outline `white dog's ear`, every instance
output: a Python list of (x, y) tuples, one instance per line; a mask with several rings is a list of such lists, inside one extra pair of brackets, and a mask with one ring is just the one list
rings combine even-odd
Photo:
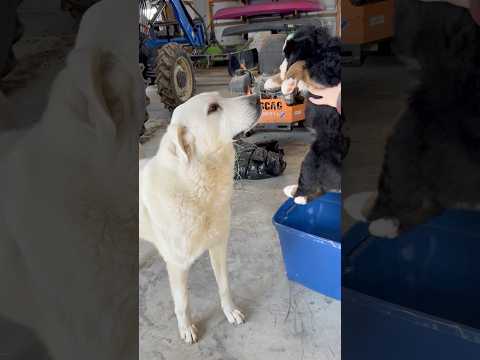
[(121, 136), (136, 136), (144, 119), (145, 95), (143, 84), (137, 69), (129, 69), (126, 63), (111, 52), (99, 49), (79, 49), (72, 52), (69, 58), (69, 65), (73, 70), (76, 83), (86, 99), (85, 109), (87, 113), (85, 120), (89, 125), (94, 128), (97, 135), (104, 141), (112, 140)]
[(128, 69), (127, 64), (118, 57), (108, 52), (100, 52), (94, 71), (94, 85), (98, 94), (98, 98), (106, 112), (107, 112), (118, 131), (122, 129), (129, 131), (133, 129), (140, 130), (143, 123), (146, 104), (145, 90), (143, 82), (137, 68)]
[(177, 157), (181, 160), (185, 162), (189, 162), (192, 157), (194, 149), (193, 138), (192, 134), (188, 132), (187, 128), (184, 126), (170, 125), (168, 130), (171, 141), (169, 145), (169, 150), (173, 155)]

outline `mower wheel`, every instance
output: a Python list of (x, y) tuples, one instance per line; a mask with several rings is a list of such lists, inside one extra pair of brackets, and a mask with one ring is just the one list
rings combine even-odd
[(179, 44), (173, 43), (162, 46), (158, 51), (156, 65), (156, 80), (157, 90), (162, 102), (167, 109), (171, 111), (177, 106), (191, 98), (194, 94), (196, 85), (193, 66), (188, 54)]

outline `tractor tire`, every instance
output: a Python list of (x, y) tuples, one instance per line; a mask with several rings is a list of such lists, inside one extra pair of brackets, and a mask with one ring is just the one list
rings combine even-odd
[(171, 43), (165, 45), (158, 50), (156, 62), (156, 84), (158, 93), (163, 104), (169, 111), (173, 111), (174, 108), (191, 98), (195, 91), (196, 84), (194, 72), (194, 68), (187, 52), (179, 45), (175, 43)]

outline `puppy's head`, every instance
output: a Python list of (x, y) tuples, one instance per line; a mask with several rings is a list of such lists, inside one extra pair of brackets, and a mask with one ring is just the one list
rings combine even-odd
[(295, 32), (287, 37), (283, 50), (285, 59), (281, 66), (281, 74), (284, 79), (288, 71), (294, 64), (300, 62), (307, 73), (309, 78), (317, 84), (321, 86), (334, 86), (341, 82), (341, 70), (340, 43), (339, 39), (330, 35), (325, 27), (305, 26)]
[(258, 119), (261, 113), (260, 101), (257, 95), (244, 96), (232, 98), (226, 98), (215, 92), (210, 92), (197, 95), (176, 108), (173, 112), (169, 132), (173, 132), (175, 154), (184, 160), (189, 160), (194, 153), (207, 154), (226, 144), (230, 144), (235, 136), (252, 128)]

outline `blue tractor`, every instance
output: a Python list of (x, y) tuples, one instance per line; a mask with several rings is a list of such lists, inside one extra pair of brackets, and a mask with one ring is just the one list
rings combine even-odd
[[(140, 62), (143, 66), (143, 74), (148, 83), (155, 83), (161, 100), (167, 109), (172, 110), (177, 106), (187, 100), (194, 94), (196, 85), (193, 65), (191, 59), (191, 54), (207, 46), (206, 26), (203, 20), (194, 7), (179, 0), (148, 0), (142, 2), (140, 6)], [(197, 16), (193, 20), (186, 6)]]
[[(190, 98), (194, 94), (196, 85), (194, 69), (192, 58), (198, 64), (208, 65), (216, 59), (222, 61), (229, 60), (229, 73), (234, 74), (234, 70), (243, 67), (251, 68), (256, 66), (256, 61), (255, 51), (235, 48), (228, 51), (217, 43), (213, 30), (207, 35), (207, 28), (202, 17), (192, 5), (190, 1), (174, 0), (138, 0), (139, 8), (139, 28), (140, 42), (139, 61), (143, 69), (143, 75), (147, 83), (156, 85), (160, 98), (165, 107), (171, 111), (177, 106)], [(74, 17), (79, 17), (92, 5), (101, 0), (60, 0), (63, 9), (70, 12)]]

